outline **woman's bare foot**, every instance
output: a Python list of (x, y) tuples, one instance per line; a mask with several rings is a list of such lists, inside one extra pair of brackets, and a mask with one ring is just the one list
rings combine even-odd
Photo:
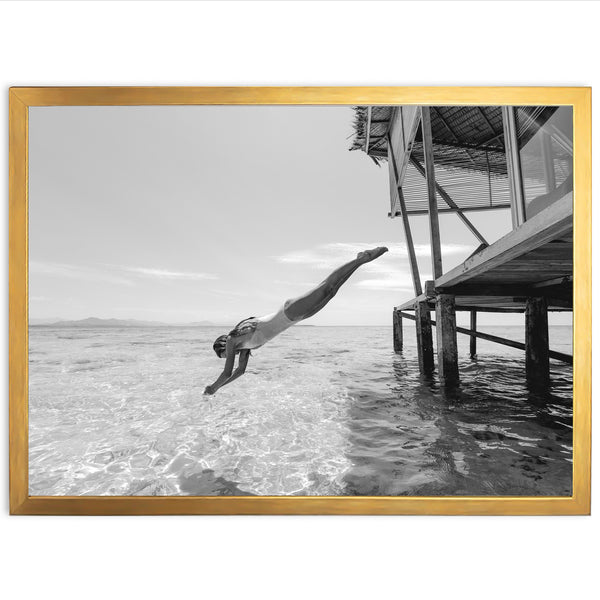
[(360, 252), (357, 255), (357, 259), (364, 263), (366, 263), (376, 259), (388, 251), (388, 247), (378, 247), (373, 249)]

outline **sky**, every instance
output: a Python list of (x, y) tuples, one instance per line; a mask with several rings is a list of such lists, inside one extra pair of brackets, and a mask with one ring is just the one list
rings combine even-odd
[[(248, 317), (275, 312), (285, 300), (299, 296), (324, 279), (331, 270), (355, 257), (358, 250), (386, 244), (391, 252), (358, 270), (326, 308), (306, 323), (317, 325), (391, 325), (392, 307), (414, 297), (401, 220), (390, 218), (388, 165), (377, 166), (363, 151), (350, 151), (353, 113), (350, 107), (197, 106), (155, 107), (30, 107), (30, 256), (30, 319), (79, 319), (89, 317), (150, 320), (173, 323), (208, 321), (229, 326)], [(479, 244), (455, 215), (440, 215), (444, 272), (461, 263)], [(509, 210), (469, 213), (469, 217), (491, 243), (512, 228)], [(427, 217), (413, 216), (411, 220), (422, 279), (432, 279)], [(480, 315), (480, 323), (522, 324), (522, 315)], [(570, 323), (570, 315), (561, 315), (558, 322)]]

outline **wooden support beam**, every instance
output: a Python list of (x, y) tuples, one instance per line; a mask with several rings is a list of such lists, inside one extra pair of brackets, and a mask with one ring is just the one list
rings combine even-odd
[[(462, 296), (456, 296), (457, 305), (456, 310), (477, 310), (481, 312), (485, 312), (485, 307), (491, 308), (520, 309), (516, 312), (524, 312), (525, 309), (526, 297), (496, 297), (474, 296), (470, 297)], [(572, 300), (550, 297), (547, 300), (550, 311), (572, 311)]]
[[(494, 204), (493, 206), (465, 207), (460, 209), (462, 213), (473, 212), (483, 212), (510, 208), (512, 206), (508, 203), (503, 203), (501, 204)], [(428, 209), (416, 209), (408, 211), (410, 215), (428, 215)], [(438, 214), (456, 213), (456, 209), (448, 207), (448, 208), (438, 208)], [(388, 212), (388, 216), (393, 217), (397, 217), (401, 215), (398, 211), (393, 215)]]
[(402, 188), (398, 188), (399, 202), (401, 208), (403, 228), (404, 231), (413, 282), (413, 287), (415, 295), (418, 296), (422, 293), (422, 288), (418, 264), (409, 220), (405, 204)]
[[(438, 193), (450, 208), (452, 208), (459, 218), (482, 245), (487, 246), (489, 245), (487, 241), (467, 217), (463, 213), (462, 209), (458, 206), (442, 186), (436, 182), (435, 185)], [(426, 171), (416, 157), (411, 156), (410, 161), (412, 163), (422, 176), (426, 177)]]
[(527, 299), (525, 315), (526, 343), (526, 365), (527, 379), (534, 384), (546, 384), (549, 379), (549, 361), (550, 353), (549, 349), (547, 303), (545, 298), (541, 297), (531, 297)]
[[(497, 336), (477, 331), (473, 331), (469, 329), (458, 326), (456, 328), (457, 333), (459, 333), (514, 348), (522, 350), (526, 350), (526, 344)], [(553, 350), (549, 350), (549, 357), (569, 364), (573, 364), (573, 356)], [(402, 317), (411, 320), (416, 320), (416, 317), (410, 313), (402, 312)], [(437, 326), (437, 321), (431, 320), (430, 322), (432, 326)], [(482, 311), (484, 309), (478, 308), (478, 311)]]
[(439, 294), (436, 298), (437, 347), (438, 369), (440, 380), (444, 385), (454, 385), (459, 381), (458, 364), (458, 357), (456, 333), (456, 325), (455, 302), (454, 296), (447, 294)]
[[(476, 357), (477, 351), (477, 338), (474, 336), (470, 336), (470, 358), (472, 359)], [(473, 310), (470, 313), (470, 331), (477, 331), (477, 311)]]
[(402, 316), (399, 311), (393, 310), (393, 341), (394, 351), (397, 353), (401, 353), (403, 349), (403, 329)]
[[(523, 313), (525, 309), (524, 304), (525, 300), (523, 298), (522, 305), (510, 307), (511, 306), (501, 306), (486, 305), (482, 303), (476, 303), (468, 305), (456, 304), (456, 311), (467, 311), (476, 310), (479, 312), (502, 313)], [(408, 310), (415, 310), (415, 307), (418, 302), (432, 302), (428, 296), (424, 293), (419, 296), (403, 303), (400, 305), (395, 307), (395, 310), (403, 311)], [(433, 303), (431, 303), (429, 308), (433, 310), (435, 307)], [(457, 302), (461, 301), (464, 302), (465, 298), (458, 298)], [(491, 298), (485, 300), (492, 300)]]
[(542, 286), (536, 286), (525, 283), (513, 283), (499, 284), (486, 282), (470, 283), (468, 282), (451, 287), (441, 286), (443, 287), (436, 286), (436, 292), (452, 294), (456, 296), (488, 296), (490, 299), (500, 297), (510, 297), (524, 299), (529, 296), (543, 295), (557, 299), (567, 300), (572, 299), (572, 285)]
[(554, 286), (563, 286), (572, 285), (573, 277), (569, 275), (570, 276), (561, 277), (543, 281), (532, 284), (530, 287), (536, 289)]
[(419, 366), (422, 373), (429, 374), (434, 370), (433, 338), (432, 335), (430, 309), (426, 302), (418, 302), (415, 306), (415, 314), (417, 345), (417, 350)]
[(414, 291), (416, 296), (421, 295), (422, 291), (421, 283), (417, 259), (409, 220), (402, 189), (399, 185), (398, 165), (392, 145), (391, 140), (388, 135), (388, 149), (389, 161), (391, 164), (388, 168), (392, 169), (392, 180), (396, 186), (398, 195), (398, 202), (400, 209), (403, 227), (413, 282)]
[(525, 198), (518, 141), (515, 107), (509, 106), (503, 106), (502, 110), (505, 146), (509, 179), (509, 186), (511, 194), (511, 210), (513, 225), (514, 230), (526, 221), (526, 217)]
[(395, 307), (395, 310), (414, 310), (417, 303), (420, 302), (426, 302), (427, 298), (425, 294), (421, 294), (413, 299), (407, 301), (400, 305)]
[(436, 277), (436, 288), (450, 287), (491, 270), (542, 246), (552, 240), (560, 238), (573, 231), (573, 206), (572, 199), (567, 196), (554, 203), (544, 210), (532, 217), (518, 229), (509, 233), (502, 238), (470, 258), (438, 279)]
[(441, 245), (438, 212), (436, 187), (432, 137), (430, 108), (426, 106), (421, 106), (421, 120), (423, 144), (423, 151), (425, 159), (425, 168), (428, 198), (428, 205), (430, 236), (432, 267), (432, 271), (435, 279), (442, 276), (443, 271), (442, 264)]
[(436, 293), (435, 286), (435, 282), (431, 280), (426, 280), (425, 282), (424, 291), (424, 295), (425, 295), (427, 299), (435, 299)]
[[(507, 314), (518, 314), (524, 312), (524, 307), (502, 307), (480, 306), (479, 305), (473, 306), (464, 306), (457, 304), (455, 308), (457, 312), (470, 312), (475, 309), (478, 312), (490, 313)], [(457, 332), (459, 329), (457, 326)]]
[(488, 246), (488, 244), (481, 244), (466, 258), (470, 258)]

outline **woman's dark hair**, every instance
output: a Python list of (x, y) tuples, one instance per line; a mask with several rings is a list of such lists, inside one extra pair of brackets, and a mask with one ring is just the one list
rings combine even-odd
[(247, 330), (244, 331), (244, 328), (238, 329), (240, 325), (251, 319), (257, 318), (255, 317), (250, 317), (241, 321), (231, 330), (229, 334), (225, 334), (218, 337), (213, 344), (213, 349), (219, 358), (223, 358), (222, 354), (224, 354), (226, 350), (226, 346), (227, 338), (231, 335), (235, 337), (247, 333)]
[(226, 348), (226, 343), (228, 335), (222, 335), (217, 338), (213, 344), (213, 349), (219, 358), (222, 358), (221, 354), (225, 352)]

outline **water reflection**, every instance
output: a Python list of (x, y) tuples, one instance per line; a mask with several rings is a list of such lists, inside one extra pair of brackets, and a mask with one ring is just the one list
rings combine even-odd
[(465, 360), (461, 367), (461, 384), (451, 388), (440, 386), (436, 376), (415, 374), (410, 358), (401, 355), (391, 358), (390, 366), (393, 382), (387, 394), (375, 395), (370, 387), (353, 391), (354, 404), (350, 413), (351, 447), (349, 456), (355, 466), (345, 476), (347, 494), (363, 495), (571, 495), (571, 466), (572, 422), (568, 367), (555, 366), (551, 385), (545, 388), (527, 386), (522, 361), (486, 357), (475, 361)]

